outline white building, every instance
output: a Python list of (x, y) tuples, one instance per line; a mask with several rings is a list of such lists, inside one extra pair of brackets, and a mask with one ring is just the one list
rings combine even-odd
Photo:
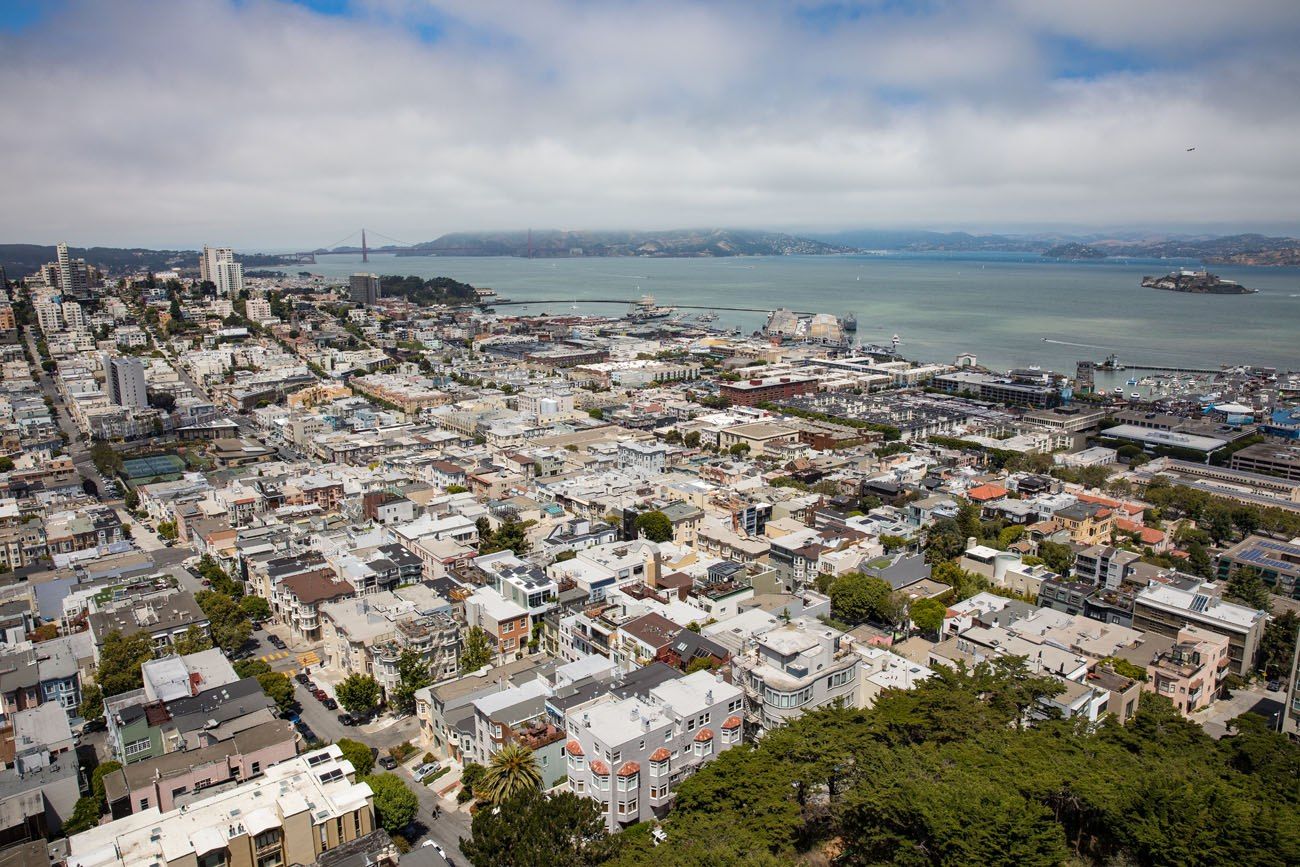
[(233, 248), (216, 248), (205, 245), (200, 260), (200, 277), (202, 281), (211, 281), (215, 286), (219, 297), (232, 298), (237, 297), (243, 289), (242, 265), (235, 261)]
[(572, 737), (565, 747), (569, 791), (601, 803), (610, 830), (666, 814), (677, 785), (718, 753), (743, 742), (742, 714), (744, 699), (740, 689), (711, 673), (702, 671), (654, 686), (643, 699), (636, 696), (621, 699), (609, 693), (569, 709), (564, 725)]
[(147, 390), (142, 362), (136, 357), (105, 357), (106, 389), (112, 402), (120, 406), (142, 408), (148, 406)]

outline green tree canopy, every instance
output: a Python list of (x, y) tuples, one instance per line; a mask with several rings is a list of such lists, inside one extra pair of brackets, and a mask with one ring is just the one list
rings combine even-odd
[(374, 757), (370, 747), (365, 744), (355, 740), (346, 738), (342, 738), (335, 742), (342, 752), (344, 758), (351, 762), (357, 777), (363, 777), (369, 775), (374, 765)]
[(398, 669), (399, 682), (390, 701), (401, 712), (408, 713), (414, 710), (415, 702), (414, 693), (432, 683), (428, 662), (421, 654), (413, 650), (406, 650), (399, 656)]
[(104, 696), (108, 697), (143, 687), (141, 665), (153, 658), (153, 644), (148, 632), (140, 632), (124, 637), (119, 631), (113, 630), (105, 639), (100, 651), (100, 660), (96, 678)]
[(240, 611), (244, 616), (252, 620), (260, 621), (268, 619), (271, 615), (271, 608), (266, 599), (255, 595), (249, 595), (241, 598), (238, 603)]
[(1224, 598), (1241, 603), (1246, 606), (1267, 611), (1271, 610), (1271, 593), (1260, 577), (1258, 571), (1249, 566), (1234, 566), (1224, 587), (1223, 594)]
[(909, 614), (916, 627), (926, 634), (937, 635), (941, 629), (943, 621), (946, 615), (947, 607), (941, 600), (933, 598), (916, 599), (910, 606)]
[(673, 529), (670, 519), (660, 510), (651, 510), (638, 515), (634, 522), (634, 526), (638, 533), (649, 541), (659, 543), (670, 541), (673, 537)]
[(98, 765), (92, 773), (92, 792), (98, 804), (106, 806), (106, 797), (103, 779), (107, 774), (122, 768), (122, 764), (115, 760), (109, 760)]
[(191, 625), (181, 637), (174, 639), (172, 649), (175, 654), (182, 656), (207, 650), (212, 648), (212, 642), (205, 632), (196, 625)]
[(396, 833), (407, 826), (415, 817), (418, 809), (418, 800), (416, 795), (399, 776), (391, 773), (380, 773), (358, 778), (370, 785), (374, 795), (373, 803), (380, 825), (390, 834)]
[(257, 676), (258, 681), (266, 695), (274, 701), (281, 712), (288, 711), (296, 705), (296, 700), (293, 685), (286, 675), (276, 672), (269, 672)]
[(213, 590), (204, 590), (195, 594), (196, 601), (210, 623), (210, 630), (214, 643), (226, 653), (232, 653), (240, 649), (250, 638), (252, 631), (251, 624), (235, 599), (224, 593)]
[(82, 699), (78, 707), (78, 715), (88, 722), (98, 721), (104, 719), (103, 694), (102, 690), (98, 684), (90, 684), (82, 688)]
[(462, 674), (467, 674), (476, 671), (491, 662), (495, 654), (495, 647), (488, 635), (481, 627), (473, 626), (466, 633), (463, 651), (459, 663)]
[(338, 684), (336, 688), (336, 695), (339, 703), (349, 712), (359, 714), (365, 714), (378, 705), (381, 695), (381, 687), (373, 676), (353, 673)]
[(601, 811), (595, 801), (565, 791), (549, 797), (532, 787), (520, 791), (498, 809), (480, 809), (475, 814), (472, 826), (472, 839), (461, 839), (460, 848), (474, 867), (554, 867), (561, 864), (570, 867), (591, 867), (606, 862), (614, 852), (616, 841), (609, 837)]
[(835, 580), (830, 589), (832, 612), (837, 619), (856, 626), (871, 620), (889, 624), (896, 622), (900, 613), (898, 602), (893, 596), (892, 586), (882, 579), (860, 573), (848, 573)]
[(1060, 575), (1068, 575), (1075, 561), (1075, 552), (1070, 545), (1044, 540), (1039, 543), (1037, 553), (1047, 568)]

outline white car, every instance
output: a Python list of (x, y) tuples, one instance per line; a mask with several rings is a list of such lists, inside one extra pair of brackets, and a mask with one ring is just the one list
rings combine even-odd
[(446, 853), (440, 845), (430, 839), (426, 839), (421, 845), (424, 847), (433, 847), (438, 854), (445, 860), (448, 860)]
[(440, 766), (439, 762), (435, 761), (419, 765), (412, 771), (413, 777), (417, 780), (421, 780), (425, 777), (439, 770)]

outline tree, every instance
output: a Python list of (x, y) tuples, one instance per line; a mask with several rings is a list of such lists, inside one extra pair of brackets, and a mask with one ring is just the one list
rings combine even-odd
[(689, 448), (699, 448), (701, 441), (700, 431), (690, 431), (683, 436), (683, 445)]
[(212, 641), (202, 629), (196, 625), (191, 625), (182, 636), (173, 640), (172, 651), (176, 654), (182, 656), (207, 650), (213, 647)]
[(596, 801), (566, 791), (550, 797), (534, 789), (526, 789), (517, 794), (498, 810), (483, 809), (476, 812), (472, 824), (472, 838), (460, 840), (460, 848), (474, 867), (552, 867), (557, 864), (575, 867), (593, 867), (606, 861), (614, 854), (615, 844), (608, 834), (603, 816)]
[(336, 695), (339, 703), (348, 711), (355, 714), (366, 714), (379, 704), (382, 689), (374, 677), (357, 673), (352, 673), (336, 686)]
[(918, 629), (927, 634), (937, 636), (942, 627), (943, 622), (946, 615), (947, 606), (937, 598), (922, 598), (912, 602), (909, 611), (909, 616)]
[(532, 750), (517, 743), (512, 742), (505, 745), (492, 756), (481, 781), (475, 789), (476, 798), (495, 805), (502, 805), (517, 793), (526, 789), (540, 790), (542, 778), (540, 768)]
[(729, 454), (734, 457), (741, 457), (746, 455), (752, 450), (749, 444), (745, 442), (736, 442), (728, 450)]
[(948, 585), (953, 588), (953, 601), (962, 601), (989, 589), (989, 581), (982, 576), (963, 569), (950, 561), (943, 561), (933, 565), (931, 576), (934, 580)]
[(271, 672), (272, 668), (268, 663), (260, 659), (252, 658), (235, 661), (233, 665), (234, 670), (240, 678), (257, 677)]
[(108, 697), (142, 687), (141, 665), (153, 658), (153, 643), (148, 632), (138, 632), (126, 637), (114, 629), (105, 639), (100, 652), (100, 663), (95, 677), (104, 696)]
[(476, 671), (491, 662), (495, 654), (495, 648), (488, 635), (482, 628), (475, 626), (470, 628), (466, 634), (464, 649), (459, 660), (461, 674), (467, 674)]
[(449, 495), (464, 493), (468, 492), (468, 488), (462, 485), (452, 484), (445, 489), (445, 493)]
[(81, 702), (78, 707), (77, 714), (89, 723), (104, 719), (103, 694), (102, 689), (96, 684), (89, 684), (83, 688)]
[(69, 836), (81, 833), (95, 827), (99, 824), (101, 814), (99, 802), (92, 796), (85, 796), (77, 799), (72, 816), (62, 826), (63, 833)]
[(886, 534), (880, 536), (879, 541), (888, 553), (905, 548), (910, 544), (910, 540), (904, 537), (895, 535)]
[(1260, 663), (1269, 678), (1283, 678), (1289, 674), (1294, 658), (1297, 636), (1300, 631), (1300, 619), (1294, 610), (1288, 609), (1282, 614), (1272, 618), (1266, 623), (1260, 646)]
[(374, 763), (374, 756), (370, 747), (356, 740), (342, 738), (335, 742), (343, 753), (343, 757), (352, 763), (355, 772), (358, 777), (363, 777), (370, 774)]
[(1037, 553), (1047, 568), (1060, 575), (1068, 575), (1076, 557), (1074, 549), (1067, 544), (1058, 543), (1043, 539), (1039, 544)]
[(650, 541), (658, 543), (670, 541), (673, 537), (673, 529), (671, 521), (661, 510), (652, 510), (639, 514), (633, 523), (638, 534)]
[(835, 617), (852, 625), (858, 625), (872, 619), (891, 624), (896, 620), (898, 613), (896, 602), (890, 598), (893, 592), (889, 583), (879, 578), (861, 573), (848, 573), (836, 580), (830, 587), (832, 611)]
[(269, 603), (264, 598), (254, 595), (249, 595), (241, 598), (238, 603), (241, 613), (250, 620), (259, 621), (268, 619), (271, 615), (271, 609)]
[(481, 764), (474, 762), (467, 762), (463, 768), (460, 781), (463, 788), (473, 794), (475, 786), (481, 782), (483, 776), (486, 772), (486, 768)]
[(178, 537), (178, 531), (175, 521), (163, 521), (158, 524), (157, 533), (159, 537), (165, 540), (176, 540)]
[(296, 705), (296, 700), (293, 685), (286, 675), (276, 672), (269, 672), (257, 676), (258, 681), (264, 693), (276, 703), (278, 709), (282, 712), (287, 712)]
[(106, 775), (122, 768), (122, 764), (114, 759), (98, 764), (92, 773), (92, 792), (97, 802), (102, 806), (106, 806), (106, 797), (103, 779)]
[(415, 650), (404, 650), (398, 661), (398, 670), (399, 682), (390, 701), (400, 712), (408, 713), (414, 710), (415, 702), (414, 693), (432, 683), (427, 660)]
[(196, 601), (210, 623), (210, 630), (214, 643), (226, 653), (232, 653), (240, 649), (248, 640), (252, 632), (251, 624), (240, 608), (238, 603), (230, 596), (224, 593), (212, 590), (203, 590), (195, 595)]
[(1237, 566), (1232, 569), (1223, 591), (1224, 598), (1239, 602), (1249, 607), (1266, 611), (1271, 610), (1271, 593), (1260, 577), (1257, 570), (1249, 566)]
[(380, 773), (358, 778), (363, 782), (367, 783), (374, 794), (373, 803), (380, 824), (390, 834), (394, 834), (404, 828), (415, 818), (418, 808), (418, 800), (416, 795), (401, 778), (391, 773)]
[(1209, 579), (1214, 577), (1214, 570), (1212, 561), (1204, 546), (1198, 542), (1194, 541), (1187, 544), (1187, 567), (1189, 571), (1198, 576)]
[(682, 435), (680, 431), (675, 428), (668, 431), (664, 438), (665, 442), (669, 444), (682, 444)]
[(11, 472), (14, 468), (14, 462), (9, 456), (0, 456), (0, 472)]

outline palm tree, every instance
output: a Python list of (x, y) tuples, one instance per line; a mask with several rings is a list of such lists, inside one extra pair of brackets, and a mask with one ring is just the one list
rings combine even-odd
[(515, 743), (509, 743), (493, 756), (481, 780), (475, 787), (475, 794), (482, 801), (499, 805), (516, 793), (525, 789), (539, 789), (542, 781), (540, 769), (532, 750)]

